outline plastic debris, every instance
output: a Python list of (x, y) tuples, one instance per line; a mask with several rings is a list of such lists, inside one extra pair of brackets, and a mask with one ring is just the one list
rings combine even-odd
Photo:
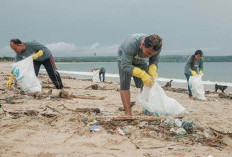
[(96, 131), (94, 132), (100, 131), (100, 130), (99, 126), (95, 125), (94, 125), (90, 127), (90, 131)]
[(89, 127), (91, 125), (95, 125), (99, 123), (99, 121), (95, 120), (91, 121), (93, 122), (88, 123)]
[(143, 121), (141, 122), (140, 122), (138, 126), (140, 127), (138, 128), (146, 128), (148, 126), (148, 122), (147, 121)]
[(182, 125), (182, 121), (179, 119), (175, 119), (175, 124), (177, 127), (181, 127)]
[(89, 118), (85, 117), (82, 119), (82, 122), (86, 122), (88, 119)]
[(164, 122), (165, 125), (169, 126), (173, 126), (174, 124), (174, 119), (172, 117), (168, 117)]
[(204, 129), (204, 134), (205, 138), (210, 139), (215, 138), (215, 136), (212, 132), (211, 130), (207, 129), (205, 131)]
[(123, 131), (126, 135), (129, 134), (130, 134), (130, 132), (129, 127), (128, 129), (127, 127), (123, 129)]
[(118, 134), (122, 136), (123, 136), (127, 135), (125, 133), (122, 129), (118, 128), (117, 131)]
[(8, 103), (8, 101), (12, 101), (14, 99), (12, 97), (8, 97), (4, 99), (7, 101)]
[(177, 134), (178, 135), (183, 135), (187, 133), (184, 128), (180, 128), (176, 129), (172, 128), (171, 127), (170, 132), (173, 132)]
[(155, 112), (151, 112), (147, 109), (144, 110), (145, 115), (152, 116), (160, 117), (159, 116), (159, 114)]
[(193, 132), (193, 123), (194, 125), (193, 121), (191, 122), (183, 122), (182, 126), (186, 131), (188, 134), (194, 133)]

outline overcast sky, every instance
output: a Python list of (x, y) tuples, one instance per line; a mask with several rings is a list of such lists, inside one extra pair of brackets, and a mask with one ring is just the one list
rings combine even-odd
[(92, 56), (95, 51), (98, 56), (113, 56), (117, 55), (117, 50), (121, 42), (133, 33), (158, 34), (163, 38), (163, 46), (162, 55), (180, 55), (184, 54), (188, 55), (193, 54), (196, 49), (202, 49), (205, 55), (232, 55), (232, 0), (0, 0), (0, 56), (13, 56), (16, 54), (9, 48), (9, 41), (13, 38), (18, 38), (24, 41), (30, 41), (34, 40), (47, 46), (52, 52), (55, 57), (64, 56)]

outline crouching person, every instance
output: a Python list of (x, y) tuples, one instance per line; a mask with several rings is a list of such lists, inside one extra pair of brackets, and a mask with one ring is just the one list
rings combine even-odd
[[(51, 80), (58, 90), (63, 88), (63, 84), (62, 83), (61, 78), (58, 72), (52, 55), (49, 49), (43, 45), (40, 44), (36, 42), (22, 42), (18, 39), (12, 39), (10, 42), (10, 46), (16, 53), (15, 61), (17, 62), (23, 59), (28, 57), (33, 54), (34, 54), (33, 57), (34, 68), (36, 76), (38, 76), (40, 68), (40, 67), (42, 64), (45, 68)], [(11, 76), (8, 82), (7, 83), (7, 87), (11, 87), (14, 77), (14, 76), (11, 72)]]
[[(120, 93), (122, 102), (125, 109), (125, 116), (131, 116), (130, 97), (130, 93), (129, 88), (130, 90), (131, 77), (133, 76), (134, 81), (137, 88), (142, 88), (144, 83), (146, 87), (147, 86), (151, 87), (153, 86), (153, 82), (151, 76), (155, 78), (159, 77), (156, 71), (162, 46), (162, 40), (159, 36), (154, 34), (154, 35), (147, 36), (149, 35), (133, 35), (122, 43), (118, 51), (118, 64), (120, 79)], [(147, 57), (149, 60), (149, 66), (148, 68)]]

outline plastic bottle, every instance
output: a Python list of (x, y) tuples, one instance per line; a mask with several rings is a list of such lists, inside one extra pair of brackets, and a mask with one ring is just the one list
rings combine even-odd
[(179, 119), (175, 119), (175, 124), (176, 126), (181, 127), (182, 125), (182, 121)]

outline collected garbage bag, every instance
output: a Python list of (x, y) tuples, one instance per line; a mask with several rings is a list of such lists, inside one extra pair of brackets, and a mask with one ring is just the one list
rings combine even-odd
[(202, 76), (204, 75), (197, 75), (193, 76), (190, 76), (189, 83), (190, 90), (192, 91), (192, 94), (194, 98), (201, 100), (206, 100), (205, 96), (205, 92), (202, 80)]
[(99, 70), (94, 70), (93, 73), (93, 82), (100, 82), (99, 75)]
[(164, 91), (161, 87), (157, 82), (158, 81), (154, 81), (154, 85), (150, 88), (151, 87), (143, 87), (143, 91), (140, 94), (139, 98), (139, 102), (144, 110), (148, 110), (151, 112), (158, 113), (159, 116), (165, 116), (182, 115), (187, 113), (187, 112), (183, 106), (174, 99), (167, 96)]
[(30, 56), (18, 62), (12, 64), (12, 73), (14, 74), (15, 78), (23, 91), (27, 94), (28, 93), (41, 92), (41, 88), (42, 88), (40, 83), (35, 74), (33, 60), (32, 56)]

